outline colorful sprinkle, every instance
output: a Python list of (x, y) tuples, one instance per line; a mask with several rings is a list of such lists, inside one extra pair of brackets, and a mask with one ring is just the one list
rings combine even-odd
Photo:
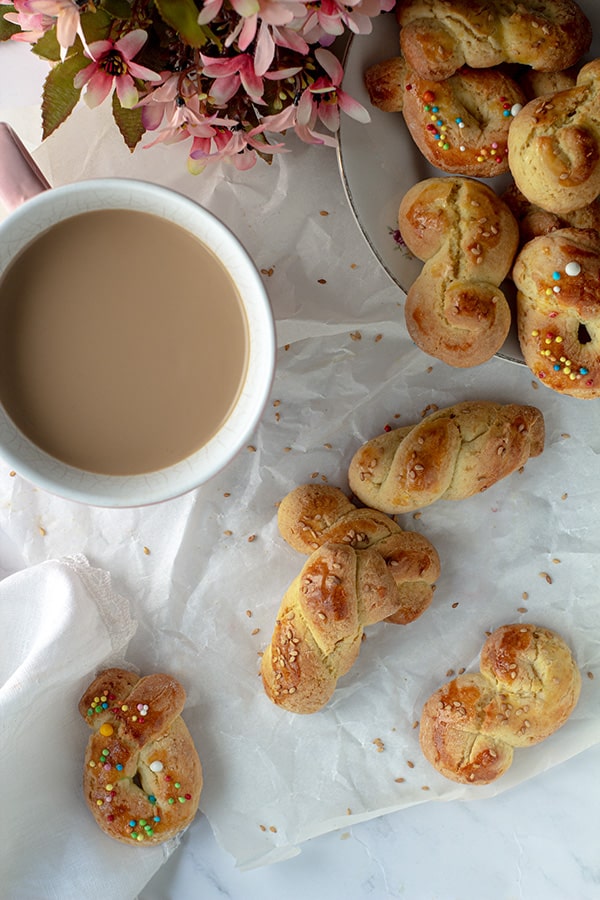
[(555, 280), (560, 280), (560, 274), (558, 271), (554, 271), (552, 275), (552, 278)]
[(569, 276), (576, 276), (580, 274), (581, 270), (581, 266), (577, 261), (572, 261), (566, 264), (565, 273)]
[(164, 767), (162, 762), (159, 760), (154, 760), (154, 761), (150, 763), (149, 767), (152, 772), (157, 773), (162, 771)]
[(517, 115), (521, 110), (523, 108), (521, 103), (515, 103), (511, 108), (510, 112), (513, 117)]
[(113, 726), (109, 723), (105, 723), (100, 726), (99, 731), (103, 736), (109, 736), (113, 734), (114, 730)]

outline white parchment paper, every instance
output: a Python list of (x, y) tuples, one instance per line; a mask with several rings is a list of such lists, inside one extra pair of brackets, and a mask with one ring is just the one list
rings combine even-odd
[[(110, 572), (116, 588), (129, 598), (138, 627), (126, 657), (143, 672), (166, 670), (182, 680), (189, 695), (185, 715), (204, 765), (205, 785), (200, 805), (219, 841), (242, 869), (260, 866), (291, 856), (312, 836), (411, 805), (438, 800), (483, 798), (513, 787), (600, 740), (599, 466), (600, 402), (563, 398), (538, 385), (527, 368), (495, 359), (474, 370), (454, 370), (422, 354), (407, 337), (402, 310), (404, 296), (376, 263), (348, 208), (333, 151), (291, 143), (294, 152), (242, 175), (227, 167), (194, 178), (185, 171), (183, 147), (128, 153), (103, 111), (79, 110), (34, 156), (53, 185), (90, 177), (128, 175), (169, 185), (203, 203), (236, 233), (263, 273), (276, 318), (279, 350), (273, 393), (252, 442), (220, 476), (192, 494), (152, 508), (114, 511), (83, 507), (42, 493), (0, 464), (1, 567), (7, 571), (76, 552)], [(323, 711), (303, 718), (277, 709), (264, 695), (258, 675), (261, 651), (269, 640), (281, 597), (305, 561), (277, 535), (276, 504), (290, 490), (303, 482), (326, 481), (347, 490), (347, 464), (360, 444), (390, 425), (416, 422), (427, 408), (477, 398), (537, 404), (546, 416), (547, 444), (542, 456), (483, 494), (462, 502), (440, 502), (400, 521), (403, 528), (421, 531), (437, 546), (443, 569), (431, 608), (407, 628), (382, 624), (369, 629), (358, 660)], [(419, 754), (417, 722), (425, 698), (459, 668), (476, 669), (485, 632), (514, 621), (532, 622), (558, 630), (572, 647), (583, 674), (581, 702), (565, 727), (538, 747), (517, 751), (512, 769), (489, 787), (459, 787), (439, 776)], [(21, 124), (35, 134), (34, 110), (18, 114)], [(160, 265), (160, 259), (143, 259), (138, 266)]]

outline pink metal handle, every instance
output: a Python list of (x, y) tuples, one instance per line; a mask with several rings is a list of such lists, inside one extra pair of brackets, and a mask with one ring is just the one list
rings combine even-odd
[(9, 211), (14, 209), (30, 198), (51, 187), (46, 179), (14, 131), (8, 124), (0, 122), (0, 198)]

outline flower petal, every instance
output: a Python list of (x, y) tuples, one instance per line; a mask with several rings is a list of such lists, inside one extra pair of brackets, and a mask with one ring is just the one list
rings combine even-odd
[(129, 74), (124, 74), (116, 78), (116, 89), (117, 95), (122, 107), (128, 109), (132, 109), (138, 101), (139, 95), (132, 78)]
[(135, 29), (125, 35), (117, 41), (114, 46), (121, 54), (127, 62), (134, 58), (146, 42), (148, 36), (146, 31), (142, 29)]
[(318, 62), (330, 77), (335, 86), (341, 84), (344, 72), (341, 64), (331, 51), (319, 47), (315, 52), (315, 56)]
[(113, 76), (110, 76), (101, 69), (96, 68), (96, 70), (93, 74), (88, 83), (84, 97), (86, 104), (91, 108), (98, 106), (102, 103), (111, 91), (113, 84)]

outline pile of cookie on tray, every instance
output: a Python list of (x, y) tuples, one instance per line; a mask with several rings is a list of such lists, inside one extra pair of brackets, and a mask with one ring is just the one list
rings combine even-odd
[[(425, 264), (406, 294), (406, 325), (412, 339), (426, 353), (458, 368), (483, 364), (500, 350), (515, 319), (523, 359), (542, 385), (569, 396), (590, 400), (600, 395), (600, 59), (587, 59), (592, 41), (592, 25), (575, 0), (480, 0), (398, 0), (392, 21), (398, 30), (398, 56), (375, 63), (365, 73), (365, 84), (372, 104), (384, 112), (401, 112), (406, 128), (425, 159), (443, 174), (417, 183), (402, 197), (397, 224), (408, 249)], [(488, 181), (505, 174), (511, 183), (499, 193)]]

